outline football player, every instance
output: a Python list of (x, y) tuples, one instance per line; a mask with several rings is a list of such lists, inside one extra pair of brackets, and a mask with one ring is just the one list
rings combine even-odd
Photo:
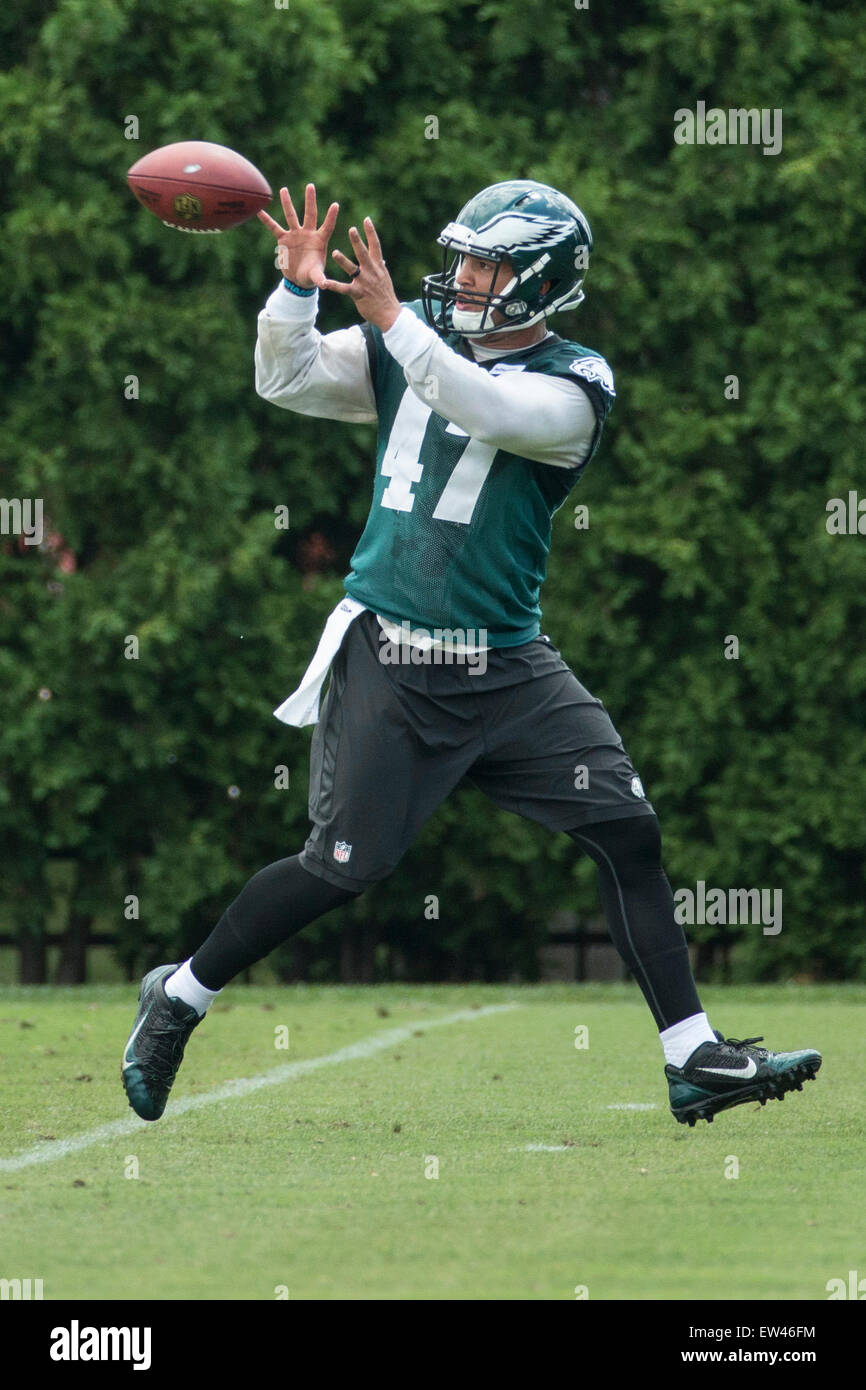
[[(348, 231), (353, 255), (332, 252), (347, 280), (328, 279), (324, 267), (339, 208), (333, 203), (319, 226), (315, 187), (307, 185), (303, 222), (283, 188), (284, 228), (262, 211), (259, 217), (276, 239), (283, 277), (260, 314), (255, 359), (257, 392), (275, 405), (304, 415), (378, 424), (378, 446), (371, 509), (345, 581), (346, 595), (331, 615), (300, 687), (275, 713), (296, 727), (313, 722), (309, 806), (312, 828), (302, 851), (255, 873), (191, 959), (146, 974), (123, 1062), (124, 1087), (135, 1113), (152, 1121), (162, 1114), (188, 1038), (221, 988), (296, 932), (390, 873), (436, 808), (465, 777), (500, 806), (565, 834), (596, 862), (610, 936), (642, 990), (660, 1035), (672, 1113), (683, 1124), (750, 1101), (780, 1097), (817, 1073), (822, 1057), (814, 1049), (780, 1054), (715, 1032), (702, 1009), (662, 859), (658, 819), (607, 711), (577, 678), (541, 626), (539, 599), (551, 539), (552, 519), (595, 453), (615, 394), (612, 372), (603, 356), (550, 330), (550, 316), (580, 304), (592, 240), (587, 218), (569, 197), (535, 180), (509, 180), (484, 189), (441, 231), (442, 269), (423, 278), (419, 300), (399, 302), (372, 220)], [(322, 336), (315, 325), (322, 290), (352, 298), (362, 323)]]

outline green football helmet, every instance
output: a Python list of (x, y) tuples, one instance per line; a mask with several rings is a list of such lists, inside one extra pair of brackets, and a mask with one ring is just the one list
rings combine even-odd
[[(436, 239), (443, 248), (442, 272), (422, 278), (421, 300), (427, 321), (438, 330), (473, 337), (524, 329), (559, 311), (576, 307), (585, 298), (582, 286), (593, 244), (589, 222), (574, 202), (553, 188), (533, 180), (510, 180), (487, 187), (471, 199)], [(455, 282), (463, 254), (498, 263), (489, 293), (471, 293), (472, 309), (456, 309), (458, 291)], [(507, 258), (514, 272), (508, 282), (498, 286), (500, 265)], [(493, 311), (498, 309), (507, 321), (494, 324)]]

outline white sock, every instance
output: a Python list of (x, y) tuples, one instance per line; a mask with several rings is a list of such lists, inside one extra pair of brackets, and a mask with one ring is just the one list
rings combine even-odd
[(191, 971), (191, 957), (164, 982), (165, 993), (170, 997), (179, 998), (196, 1009), (200, 1016), (204, 1015), (207, 1009), (220, 992), (209, 990), (198, 981)]
[(682, 1020), (659, 1033), (664, 1052), (665, 1062), (681, 1069), (693, 1051), (704, 1042), (718, 1042), (715, 1034), (710, 1026), (706, 1013), (702, 1012)]

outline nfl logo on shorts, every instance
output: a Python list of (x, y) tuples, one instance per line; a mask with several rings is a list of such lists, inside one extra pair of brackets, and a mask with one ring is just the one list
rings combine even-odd
[(333, 852), (333, 856), (336, 861), (340, 863), (344, 863), (348, 862), (351, 852), (352, 847), (350, 843), (337, 840)]

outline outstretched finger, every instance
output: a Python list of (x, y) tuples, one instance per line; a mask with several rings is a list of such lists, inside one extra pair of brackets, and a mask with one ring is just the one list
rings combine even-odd
[(283, 209), (286, 217), (287, 229), (292, 230), (299, 230), (300, 224), (287, 186), (280, 189), (280, 196)]
[(382, 260), (382, 250), (379, 238), (371, 218), (369, 216), (364, 219), (364, 225), (369, 248), (373, 257)]
[(349, 228), (349, 236), (360, 267), (370, 263), (371, 259), (369, 251), (356, 227)]
[(305, 191), (305, 205), (303, 226), (305, 230), (309, 229), (314, 231), (317, 227), (317, 201), (315, 185), (312, 183), (307, 183)]
[(333, 259), (350, 275), (355, 276), (359, 271), (359, 267), (340, 250), (335, 250), (331, 253)]
[(339, 202), (333, 202), (329, 208), (320, 230), (325, 236), (328, 241), (333, 233), (339, 211)]
[(268, 229), (277, 238), (284, 233), (285, 229), (278, 224), (270, 215), (261, 209), (257, 214), (258, 218)]

